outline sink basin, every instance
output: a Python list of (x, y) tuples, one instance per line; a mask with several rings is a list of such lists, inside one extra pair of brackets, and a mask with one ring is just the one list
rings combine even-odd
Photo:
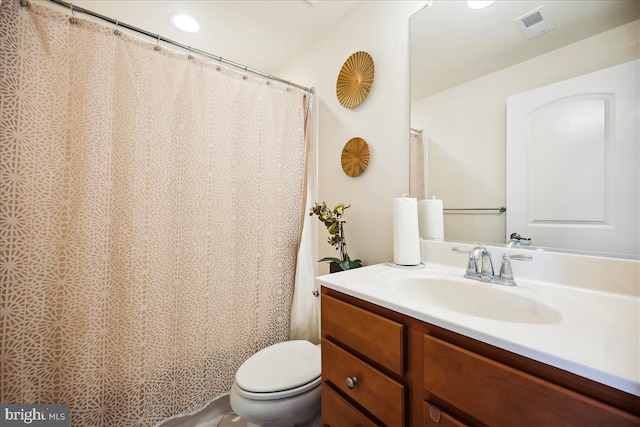
[(516, 294), (505, 289), (498, 288), (494, 285), (465, 279), (429, 278), (423, 277), (419, 278), (405, 278), (394, 281), (392, 287), (393, 292), (404, 298), (418, 302), (467, 315), (508, 322), (521, 323), (551, 324), (559, 322), (562, 317), (560, 313), (550, 306), (521, 295)]

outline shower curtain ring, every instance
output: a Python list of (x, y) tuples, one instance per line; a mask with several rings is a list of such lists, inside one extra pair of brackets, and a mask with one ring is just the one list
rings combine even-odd
[(192, 49), (190, 45), (188, 48), (189, 52), (188, 57), (188, 59), (192, 59), (194, 58), (192, 54), (191, 55), (191, 51)]
[(154, 48), (155, 51), (159, 51), (161, 49), (159, 45), (160, 40), (160, 36), (158, 32), (157, 37), (157, 42), (155, 47)]
[(220, 71), (222, 69), (221, 65), (222, 61), (222, 57), (220, 55), (219, 59), (219, 63), (216, 68), (217, 71)]
[(72, 15), (69, 20), (71, 24), (78, 24), (78, 20), (75, 16), (75, 12), (73, 3), (70, 3), (70, 8)]
[(291, 86), (291, 82), (289, 81), (288, 80), (288, 85), (286, 90), (289, 91), (290, 91)]
[(114, 33), (117, 37), (118, 36), (120, 35), (119, 26), (119, 20), (116, 19), (116, 27), (114, 31)]
[(245, 73), (242, 77), (244, 81), (245, 80), (249, 78), (248, 77), (246, 73), (247, 73), (248, 68), (249, 67), (245, 65), (244, 68)]

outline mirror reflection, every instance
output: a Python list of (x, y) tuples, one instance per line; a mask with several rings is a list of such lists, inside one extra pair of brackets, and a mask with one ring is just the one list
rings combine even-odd
[[(640, 181), (638, 173), (638, 59), (640, 55), (640, 2), (634, 0), (544, 1), (497, 1), (483, 9), (471, 9), (466, 2), (436, 0), (410, 18), (411, 58), (411, 128), (422, 130), (427, 154), (424, 183), (426, 197), (443, 199), (445, 211), (445, 236), (447, 240), (489, 243), (507, 243), (514, 232), (524, 239), (512, 243), (576, 252), (639, 259), (638, 200)], [(626, 76), (628, 87), (614, 84), (621, 74)], [(506, 212), (466, 209), (497, 208), (506, 205)], [(625, 68), (620, 74), (610, 71)]]

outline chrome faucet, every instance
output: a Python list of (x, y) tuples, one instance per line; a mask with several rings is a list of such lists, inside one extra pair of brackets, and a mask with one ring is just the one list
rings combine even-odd
[[(478, 280), (489, 281), (495, 276), (491, 255), (488, 249), (483, 246), (477, 246), (470, 251), (458, 248), (453, 248), (454, 251), (461, 253), (465, 253), (469, 255), (466, 271), (464, 277)], [(483, 276), (486, 280), (482, 280)]]
[(468, 258), (467, 268), (464, 277), (475, 280), (503, 285), (512, 286), (516, 285), (511, 266), (510, 260), (530, 261), (534, 258), (530, 255), (521, 254), (517, 255), (508, 255), (506, 252), (502, 257), (502, 264), (498, 275), (496, 277), (492, 261), (491, 254), (487, 248), (483, 246), (477, 246), (471, 250), (468, 250), (456, 247), (452, 248), (453, 251), (470, 255)]

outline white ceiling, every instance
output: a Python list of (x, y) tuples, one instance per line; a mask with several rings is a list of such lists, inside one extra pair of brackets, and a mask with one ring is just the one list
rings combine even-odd
[[(471, 10), (464, 1), (436, 0), (431, 7), (422, 9), (411, 17), (411, 60), (412, 74), (411, 87), (412, 99), (417, 99), (512, 65), (640, 18), (640, 0), (501, 0), (483, 10)], [(557, 28), (534, 39), (527, 39), (516, 25), (513, 20), (542, 5)]]
[[(209, 53), (269, 74), (277, 75), (284, 64), (329, 30), (359, 2), (354, 0), (321, 0), (314, 4), (304, 0), (88, 0), (65, 0), (77, 6), (82, 7), (133, 26)], [(200, 23), (201, 29), (198, 33), (187, 33), (173, 27), (169, 20), (171, 15), (180, 12), (190, 14)]]
[[(640, 18), (640, 0), (500, 0), (484, 10), (471, 10), (463, 0), (434, 0), (433, 5), (411, 16), (412, 72), (411, 91), (414, 99), (489, 73), (548, 51)], [(314, 3), (306, 0), (75, 0), (74, 4), (195, 48), (266, 73), (280, 76), (279, 72), (290, 59), (311, 46), (341, 20), (359, 3), (381, 1), (377, 0), (320, 0)], [(512, 20), (544, 4), (556, 27), (553, 31), (531, 40), (525, 38)], [(197, 19), (201, 26), (200, 32), (193, 34), (183, 32), (173, 27), (169, 19), (172, 13), (186, 12)]]

